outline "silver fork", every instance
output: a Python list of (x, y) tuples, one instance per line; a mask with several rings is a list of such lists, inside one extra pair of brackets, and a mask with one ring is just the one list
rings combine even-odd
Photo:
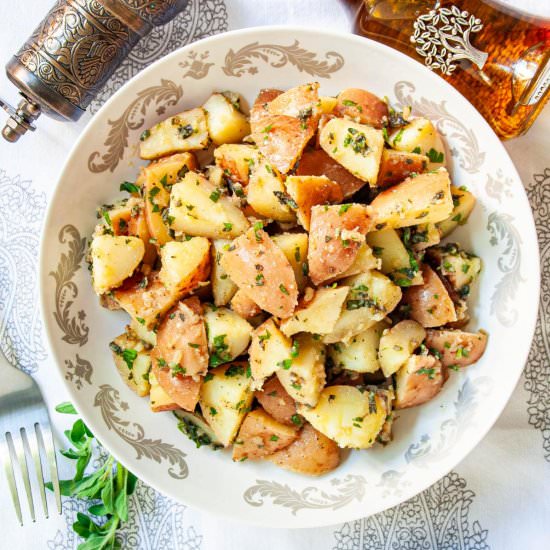
[[(45, 517), (48, 518), (48, 508), (43, 475), (43, 460), (48, 464), (58, 512), (61, 513), (61, 499), (54, 442), (47, 409), (40, 390), (33, 378), (10, 364), (0, 350), (0, 376), (2, 380), (0, 387), (0, 455), (18, 520), (23, 526), (23, 519), (20, 501), (16, 479), (17, 476), (22, 480), (32, 521), (36, 520), (35, 512), (36, 486), (39, 492)], [(29, 473), (29, 456), (34, 464), (35, 478), (31, 480)]]

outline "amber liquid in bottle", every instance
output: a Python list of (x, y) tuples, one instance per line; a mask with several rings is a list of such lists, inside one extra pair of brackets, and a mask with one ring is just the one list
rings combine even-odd
[(407, 54), (429, 67), (459, 90), (480, 112), (502, 139), (509, 139), (526, 132), (550, 96), (550, 21), (523, 14), (490, 0), (362, 0), (357, 15), (355, 32), (384, 43)]

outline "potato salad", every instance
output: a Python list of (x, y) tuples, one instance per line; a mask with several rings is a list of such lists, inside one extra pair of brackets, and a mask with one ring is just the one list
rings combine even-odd
[(174, 411), (179, 428), (199, 446), (232, 448), (233, 461), (264, 460), (300, 474), (321, 475), (338, 467), (344, 447), (360, 450), (391, 443), (394, 422), (401, 409), (422, 405), (436, 396), (451, 374), (479, 360), (487, 345), (487, 333), (466, 331), (469, 320), (468, 297), (482, 268), (481, 260), (452, 239), (453, 230), (466, 222), (476, 202), (468, 188), (455, 186), (446, 168), (447, 154), (435, 125), (426, 118), (412, 115), (409, 107), (396, 108), (367, 90), (349, 87), (334, 97), (321, 95), (315, 81), (288, 90), (262, 89), (250, 107), (234, 92), (213, 93), (203, 105), (166, 118), (140, 134), (139, 152), (146, 162), (135, 181), (120, 183), (124, 198), (100, 208), (88, 255), (93, 287), (104, 307), (128, 313), (129, 326), (110, 343), (115, 366), (130, 389), (149, 400), (151, 412)]

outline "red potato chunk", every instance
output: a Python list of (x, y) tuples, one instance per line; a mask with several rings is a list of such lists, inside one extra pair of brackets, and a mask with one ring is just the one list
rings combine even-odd
[(436, 350), (440, 355), (440, 361), (444, 367), (465, 367), (478, 361), (485, 351), (488, 338), (487, 334), (483, 332), (471, 333), (458, 330), (428, 330), (425, 342), (426, 346), (431, 350)]
[(277, 376), (275, 376), (263, 384), (262, 390), (255, 392), (255, 397), (264, 409), (277, 421), (290, 426), (298, 424), (298, 420), (296, 414), (296, 403), (283, 387)]
[(439, 393), (448, 376), (448, 372), (435, 357), (429, 356), (413, 355), (395, 375), (395, 381), (396, 385), (394, 407), (396, 409), (402, 409), (420, 405), (428, 401)]
[(308, 423), (306, 423), (297, 440), (292, 443), (287, 447), (265, 458), (283, 469), (294, 472), (308, 475), (317, 476), (324, 474), (335, 469), (340, 464), (340, 450), (338, 446), (335, 442), (316, 430)]
[(164, 315), (186, 292), (170, 290), (166, 288), (159, 278), (159, 271), (151, 273), (145, 277), (141, 272), (126, 280), (122, 286), (113, 292), (114, 299), (122, 309), (123, 309), (134, 319), (149, 328), (153, 327)]
[(343, 273), (352, 265), (356, 258), (360, 247), (365, 241), (365, 236), (371, 227), (369, 207), (361, 204), (343, 204), (345, 205), (321, 206), (314, 206), (311, 210), (308, 256), (309, 274), (314, 284), (318, 285)]
[(296, 427), (290, 427), (277, 421), (271, 417), (263, 409), (257, 409), (247, 414), (241, 426), (233, 448), (233, 460), (240, 461), (247, 459), (259, 459), (267, 456), (286, 447), (298, 438)]
[(386, 187), (400, 183), (412, 174), (419, 174), (426, 171), (429, 161), (428, 157), (418, 154), (392, 150), (393, 149), (384, 149), (382, 155), (380, 167), (378, 175), (377, 186), (382, 187)]
[[(284, 92), (268, 102), (260, 103), (253, 108), (253, 113), (251, 117), (251, 134), (261, 152), (279, 172), (285, 174), (292, 168), (300, 156), (303, 150), (316, 131), (320, 113), (318, 107), (318, 83), (314, 83), (296, 87)], [(270, 93), (264, 93), (264, 97), (269, 97)]]
[(251, 319), (255, 317), (261, 313), (261, 308), (248, 296), (244, 290), (239, 289), (232, 298), (230, 302), (230, 306), (233, 311), (245, 319)]
[(178, 303), (176, 307), (169, 313), (161, 324), (157, 332), (157, 343), (151, 353), (152, 367), (159, 384), (170, 397), (180, 406), (186, 410), (193, 411), (198, 400), (200, 387), (200, 376), (206, 375), (208, 368), (208, 346), (204, 321), (202, 315), (202, 307), (197, 297), (192, 297)]
[(302, 155), (296, 170), (296, 175), (301, 176), (309, 175), (316, 176), (325, 176), (340, 185), (344, 197), (349, 197), (367, 184), (353, 175), (339, 163), (333, 159), (322, 149), (312, 150), (307, 149)]
[(422, 265), (422, 270), (423, 284), (412, 286), (406, 289), (403, 296), (404, 300), (410, 307), (410, 317), (415, 320), (423, 326), (428, 328), (442, 326), (448, 323), (457, 322), (457, 316), (454, 304), (444, 284), (435, 271), (426, 265)]
[(293, 268), (281, 249), (275, 244), (266, 232), (255, 226), (233, 241), (232, 245), (223, 255), (220, 261), (222, 267), (237, 286), (262, 309), (277, 317), (284, 318), (289, 317), (293, 313), (298, 301), (298, 289)]
[(380, 129), (384, 126), (388, 119), (388, 107), (386, 103), (375, 95), (368, 91), (361, 89), (349, 88), (341, 91), (337, 98), (337, 104), (333, 112), (339, 116), (346, 116), (357, 122), (370, 125)]

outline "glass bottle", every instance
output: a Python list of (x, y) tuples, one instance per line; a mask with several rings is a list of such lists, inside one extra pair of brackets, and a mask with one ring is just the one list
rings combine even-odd
[(362, 0), (357, 14), (355, 32), (391, 46), (423, 63), (450, 83), (469, 99), (502, 139), (513, 138), (526, 132), (542, 109), (550, 94), (550, 20), (527, 14), (492, 0)]

